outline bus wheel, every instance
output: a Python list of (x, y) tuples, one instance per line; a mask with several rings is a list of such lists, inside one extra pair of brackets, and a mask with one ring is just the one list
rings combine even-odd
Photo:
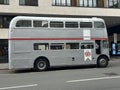
[(47, 60), (43, 58), (39, 58), (41, 59), (37, 59), (35, 62), (34, 66), (37, 71), (44, 71), (48, 69), (48, 65), (49, 65)]
[(97, 67), (102, 68), (103, 68), (107, 67), (108, 63), (108, 61), (109, 61), (107, 57), (103, 56), (102, 56), (98, 58), (97, 63)]

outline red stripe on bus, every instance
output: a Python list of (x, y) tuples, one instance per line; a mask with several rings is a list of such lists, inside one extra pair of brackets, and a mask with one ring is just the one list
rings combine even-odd
[(8, 40), (83, 40), (83, 38), (11, 38)]
[(91, 38), (91, 40), (108, 40), (108, 38)]
[[(9, 38), (9, 40), (85, 40), (82, 38)], [(91, 38), (91, 40), (109, 40), (106, 38)]]

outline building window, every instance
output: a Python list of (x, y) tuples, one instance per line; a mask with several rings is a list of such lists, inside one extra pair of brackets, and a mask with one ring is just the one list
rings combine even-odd
[(79, 5), (83, 7), (96, 7), (97, 6), (96, 3), (97, 3), (96, 0), (79, 0)]
[(52, 5), (57, 6), (71, 6), (71, 0), (52, 0)]
[(0, 0), (0, 4), (4, 4), (7, 5), (9, 4), (9, 0)]
[(0, 28), (9, 28), (9, 24), (11, 20), (13, 17), (14, 16), (0, 16)]
[(118, 0), (108, 0), (108, 7), (111, 8), (116, 8), (120, 7), (120, 1)]
[(0, 17), (0, 28), (4, 27), (3, 26), (2, 17)]
[(38, 0), (19, 0), (19, 4), (21, 5), (30, 6), (38, 6)]

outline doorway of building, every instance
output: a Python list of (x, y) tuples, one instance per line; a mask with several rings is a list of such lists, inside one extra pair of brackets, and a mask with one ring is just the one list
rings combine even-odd
[(8, 63), (8, 40), (4, 39), (1, 39), (0, 42), (0, 63)]

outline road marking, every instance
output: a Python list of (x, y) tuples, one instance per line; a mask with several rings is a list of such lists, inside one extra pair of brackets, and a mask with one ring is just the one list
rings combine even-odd
[(116, 76), (112, 77), (106, 77), (94, 78), (85, 79), (75, 80), (65, 81), (68, 83), (80, 82), (91, 81), (99, 80), (110, 79), (115, 79), (120, 78), (120, 76)]
[(33, 87), (39, 85), (37, 84), (31, 84), (33, 85), (28, 85), (18, 86), (6, 87), (0, 88), (0, 90), (4, 90), (13, 89), (20, 88)]

